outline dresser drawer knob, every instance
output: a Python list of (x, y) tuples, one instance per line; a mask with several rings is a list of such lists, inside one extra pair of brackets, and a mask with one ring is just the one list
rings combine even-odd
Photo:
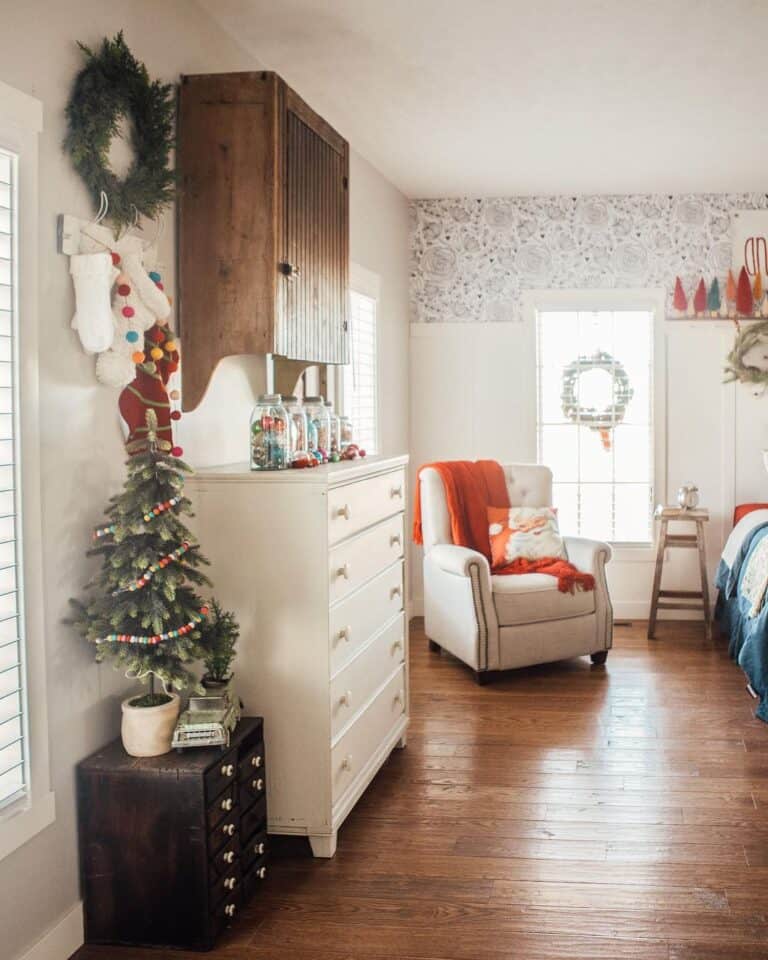
[(225, 908), (224, 912), (226, 916), (230, 918), (234, 917), (236, 910), (236, 904), (228, 904)]
[(342, 577), (347, 580), (349, 580), (351, 575), (351, 565), (347, 562), (337, 570), (337, 577), (341, 578)]
[(342, 763), (342, 770), (350, 771), (352, 768), (352, 755), (348, 754), (344, 759)]
[(337, 513), (337, 517), (342, 517), (347, 520), (351, 520), (351, 510), (349, 504), (346, 504), (342, 507), (338, 508)]
[(395, 534), (390, 537), (390, 546), (394, 546), (396, 545), (400, 546), (402, 542), (400, 534)]
[(391, 589), (390, 594), (392, 599), (397, 596), (402, 596), (402, 587), (398, 585)]
[(233, 798), (225, 798), (221, 803), (221, 809), (227, 812), (231, 811), (233, 806)]
[(228, 851), (224, 854), (223, 859), (228, 865), (234, 863), (235, 855), (234, 851)]
[(339, 698), (339, 705), (349, 707), (351, 706), (352, 696), (352, 692), (348, 690)]
[(339, 640), (343, 640), (347, 642), (351, 639), (352, 627), (348, 625), (344, 627), (339, 630), (337, 636)]
[(254, 853), (259, 856), (264, 854), (265, 850), (265, 845), (262, 841), (254, 845)]
[(255, 768), (260, 768), (263, 761), (261, 755), (255, 755), (251, 760), (251, 765)]
[(392, 487), (390, 491), (390, 497), (393, 498), (398, 497), (402, 498), (403, 494), (403, 489), (402, 484), (396, 487)]
[(234, 773), (234, 764), (226, 764), (221, 767), (221, 775), (227, 777), (232, 777)]
[(234, 889), (236, 885), (237, 881), (235, 877), (231, 877), (224, 880), (224, 887), (230, 891)]
[(236, 829), (234, 823), (227, 823), (222, 828), (223, 833), (231, 838), (234, 834)]
[(264, 779), (260, 778), (252, 780), (251, 786), (254, 790), (258, 791), (262, 791), (264, 787)]
[(256, 874), (258, 878), (263, 880), (266, 877), (267, 869), (265, 866), (263, 866), (257, 869)]

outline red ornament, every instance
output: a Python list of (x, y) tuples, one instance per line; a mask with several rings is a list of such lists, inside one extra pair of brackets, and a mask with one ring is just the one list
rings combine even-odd
[(170, 413), (170, 419), (174, 421), (177, 421), (181, 419), (182, 415), (180, 411), (176, 410)]
[(165, 333), (159, 328), (155, 327), (150, 332), (148, 336), (153, 342), (158, 343), (162, 343), (165, 341), (166, 337)]
[(164, 286), (162, 282), (160, 281), (156, 281), (155, 283), (156, 287), (162, 291), (163, 289), (164, 291)]
[(701, 278), (696, 290), (694, 297), (693, 304), (696, 314), (703, 314), (706, 309), (707, 295), (707, 290), (703, 278)]
[(183, 449), (179, 446), (174, 446), (171, 451), (172, 456), (177, 457), (177, 458), (181, 457), (183, 453)]
[(170, 375), (178, 370), (178, 363), (168, 363), (166, 367), (167, 373)]
[(122, 283), (117, 287), (117, 291), (119, 295), (126, 297), (131, 293), (131, 288), (127, 283)]
[(676, 277), (674, 290), (673, 305), (674, 309), (681, 313), (686, 313), (688, 304), (686, 295), (681, 281), (679, 277)]
[(737, 288), (736, 303), (736, 308), (739, 313), (744, 316), (751, 316), (753, 311), (753, 294), (751, 284), (746, 269), (742, 266), (739, 276)]
[(135, 312), (133, 307), (129, 306), (122, 307), (122, 315), (127, 318), (133, 317)]
[(204, 616), (208, 615), (209, 609), (207, 606), (202, 606), (200, 609), (200, 613)]
[(121, 261), (121, 258), (119, 254), (115, 252), (111, 252), (111, 258), (113, 265), (117, 266)]
[(363, 448), (358, 451), (359, 457), (364, 458), (366, 457), (366, 452)]

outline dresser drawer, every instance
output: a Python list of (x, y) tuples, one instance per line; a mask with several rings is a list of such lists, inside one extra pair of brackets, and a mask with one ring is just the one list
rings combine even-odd
[(242, 854), (242, 866), (243, 872), (248, 871), (253, 861), (266, 855), (268, 848), (268, 838), (266, 828), (255, 834), (243, 847)]
[(221, 820), (235, 809), (237, 801), (235, 785), (234, 783), (227, 788), (209, 805), (207, 813), (207, 823), (209, 831), (213, 830), (220, 820)]
[(210, 904), (217, 904), (224, 898), (229, 896), (241, 888), (242, 884), (241, 872), (239, 862), (227, 873), (223, 876), (217, 878), (211, 883), (210, 898)]
[(224, 875), (229, 872), (240, 857), (240, 842), (238, 837), (235, 837), (214, 855), (211, 861), (211, 877), (215, 879), (216, 877)]
[(405, 668), (404, 664), (364, 712), (344, 734), (333, 749), (331, 759), (332, 783), (332, 800), (336, 803), (365, 767), (370, 759), (405, 712), (406, 690)]
[(262, 770), (255, 770), (240, 781), (239, 788), (239, 798), (242, 812), (244, 813), (254, 801), (262, 797), (266, 788), (266, 781), (263, 768)]
[(247, 812), (242, 815), (241, 822), (241, 834), (244, 844), (250, 843), (250, 839), (257, 829), (263, 828), (266, 822), (267, 811), (266, 810), (266, 797), (262, 796)]
[(243, 878), (243, 896), (245, 900), (250, 899), (266, 879), (267, 875), (267, 857), (265, 856), (256, 861)]
[(332, 681), (330, 690), (331, 706), (331, 734), (334, 739), (366, 705), (372, 695), (392, 673), (396, 666), (404, 661), (405, 635), (405, 618), (403, 613), (370, 642)]
[(330, 566), (329, 591), (331, 604), (342, 599), (398, 559), (403, 556), (404, 532), (403, 515), (401, 514), (379, 524), (349, 541), (345, 541), (331, 551), (329, 559)]
[(331, 489), (328, 495), (329, 525), (329, 544), (333, 545), (343, 539), (405, 509), (405, 469), (395, 471), (368, 479)]
[(239, 835), (240, 817), (238, 807), (235, 810), (222, 819), (213, 829), (209, 831), (209, 853), (214, 856), (222, 846)]
[(233, 749), (226, 754), (211, 767), (207, 771), (205, 775), (205, 788), (206, 798), (209, 803), (223, 790), (234, 781), (237, 770), (237, 750)]
[(331, 675), (337, 673), (372, 636), (399, 611), (403, 610), (403, 565), (402, 560), (377, 576), (352, 595), (331, 608), (329, 621), (330, 629), (330, 653)]

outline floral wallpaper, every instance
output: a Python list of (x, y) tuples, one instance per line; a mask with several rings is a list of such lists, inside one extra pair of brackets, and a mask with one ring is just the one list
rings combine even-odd
[(715, 274), (723, 281), (731, 264), (731, 214), (738, 209), (768, 209), (768, 194), (645, 195), (422, 200), (412, 202), (411, 258), (412, 322), (495, 322), (521, 319), (521, 294), (525, 289), (640, 287), (666, 287), (670, 302), (675, 278), (679, 274), (689, 297), (702, 274), (708, 283)]

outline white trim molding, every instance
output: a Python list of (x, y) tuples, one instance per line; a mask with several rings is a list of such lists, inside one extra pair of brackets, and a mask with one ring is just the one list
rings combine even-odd
[(64, 916), (31, 947), (17, 959), (20, 960), (65, 960), (81, 947), (84, 942), (84, 927), (82, 902), (78, 901)]

